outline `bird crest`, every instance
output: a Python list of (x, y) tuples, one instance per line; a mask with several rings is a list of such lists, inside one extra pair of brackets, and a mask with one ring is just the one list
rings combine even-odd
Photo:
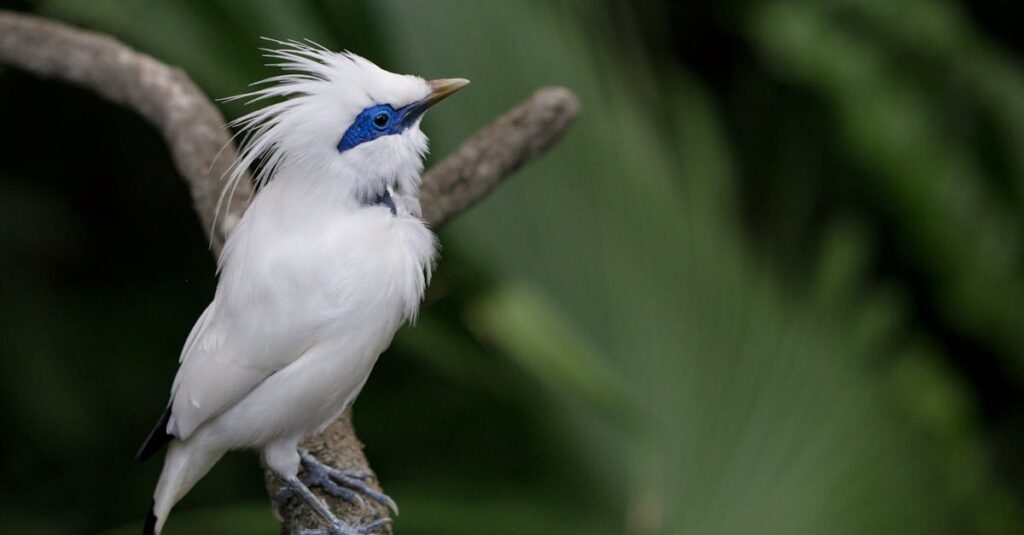
[(245, 105), (269, 103), (228, 123), (229, 127), (237, 131), (231, 140), (239, 139), (240, 149), (237, 157), (223, 177), (224, 185), (218, 201), (215, 222), (222, 208), (229, 204), (240, 181), (251, 171), (254, 185), (257, 191), (268, 183), (282, 167), (296, 163), (302, 163), (314, 168), (326, 165), (330, 160), (348, 125), (368, 106), (382, 104), (398, 107), (421, 98), (430, 91), (426, 80), (416, 76), (391, 73), (358, 55), (347, 51), (335, 52), (312, 41), (279, 40), (262, 38), (276, 47), (261, 48), (266, 59), (273, 60), (266, 66), (281, 69), (282, 73), (251, 84), (255, 90), (222, 99), (222, 102), (244, 101)]

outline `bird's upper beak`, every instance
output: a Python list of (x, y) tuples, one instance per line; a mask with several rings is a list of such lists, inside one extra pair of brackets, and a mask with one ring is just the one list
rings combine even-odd
[(439, 79), (428, 81), (431, 91), (428, 97), (424, 100), (425, 108), (429, 107), (439, 102), (455, 92), (469, 84), (469, 80), (461, 78), (450, 78), (446, 79)]
[(461, 88), (469, 84), (469, 80), (458, 78), (453, 78), (449, 79), (439, 79), (429, 81), (430, 92), (427, 97), (411, 104), (406, 107), (403, 119), (403, 123), (410, 125), (419, 119), (429, 108)]

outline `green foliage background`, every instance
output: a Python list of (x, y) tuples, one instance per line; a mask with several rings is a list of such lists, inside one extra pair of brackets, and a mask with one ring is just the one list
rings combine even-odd
[[(844, 0), (690, 3), (443, 1), (55, 1), (6, 4), (109, 33), (186, 71), (213, 97), (232, 96), (271, 72), (258, 55), (259, 37), (303, 38), (366, 55), (392, 71), (471, 78), (474, 84), (431, 114), (424, 124), (436, 155), (445, 155), (464, 137), (542, 85), (565, 85), (580, 95), (585, 113), (560, 145), (441, 233), (444, 257), (417, 326), (402, 330), (357, 403), (356, 422), (374, 468), (402, 508), (398, 533), (1024, 533), (1024, 253), (1024, 72), (1013, 32), (1023, 13), (1012, 1)], [(10, 139), (0, 151), (0, 397), (7, 421), (0, 431), (0, 531), (7, 533), (137, 533), (160, 467), (129, 464), (132, 452), (165, 402), (180, 343), (213, 292), (213, 265), (181, 184), (156, 133), (141, 120), (80, 90), (0, 69), (0, 112)], [(232, 454), (174, 511), (166, 534), (276, 533), (253, 455)], [(222, 107), (229, 118), (244, 112), (232, 102)]]

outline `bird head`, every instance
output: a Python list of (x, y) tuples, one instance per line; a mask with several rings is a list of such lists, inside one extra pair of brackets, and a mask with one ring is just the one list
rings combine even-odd
[(275, 102), (233, 121), (243, 138), (242, 147), (231, 178), (236, 180), (251, 168), (256, 168), (256, 184), (261, 186), (281, 172), (290, 176), (342, 182), (355, 197), (368, 198), (380, 193), (388, 186), (408, 190), (418, 187), (423, 157), (427, 151), (427, 139), (420, 129), (420, 121), (428, 108), (469, 83), (463, 79), (442, 79), (429, 81), (417, 76), (390, 73), (358, 55), (347, 52), (334, 52), (313, 43), (271, 41), (280, 47), (263, 51), (284, 73), (257, 83), (259, 89), (230, 99), (247, 99), (249, 103), (271, 100)]

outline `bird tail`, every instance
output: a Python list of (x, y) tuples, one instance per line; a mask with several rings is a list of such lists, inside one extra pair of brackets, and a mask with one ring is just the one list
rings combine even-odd
[(144, 527), (143, 535), (158, 535), (162, 528), (172, 507), (201, 479), (224, 454), (223, 450), (211, 450), (195, 440), (184, 441), (172, 440), (167, 450), (163, 469), (153, 497), (153, 502)]

